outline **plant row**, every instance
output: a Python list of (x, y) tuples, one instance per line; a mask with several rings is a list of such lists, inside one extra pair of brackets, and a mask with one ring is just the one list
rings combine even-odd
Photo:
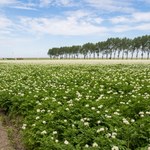
[(23, 118), (20, 127), (24, 142), (28, 150), (99, 150), (148, 150), (150, 142), (150, 70), (150, 65), (34, 65), (0, 64), (0, 107), (10, 116), (18, 116)]

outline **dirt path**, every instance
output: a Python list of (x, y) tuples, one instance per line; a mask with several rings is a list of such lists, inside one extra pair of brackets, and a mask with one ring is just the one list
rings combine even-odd
[(8, 136), (6, 128), (2, 125), (2, 119), (1, 118), (2, 118), (0, 114), (0, 149), (1, 150), (14, 150), (12, 147), (8, 138)]

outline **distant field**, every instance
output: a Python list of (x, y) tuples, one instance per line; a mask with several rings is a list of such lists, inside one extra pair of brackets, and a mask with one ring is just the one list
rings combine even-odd
[(38, 60), (32, 59), (28, 59), (26, 60), (0, 60), (0, 63), (28, 63), (43, 64), (150, 64), (150, 60), (139, 60), (141, 59), (135, 60), (136, 59), (132, 60), (104, 60), (106, 59), (102, 60), (102, 59), (100, 60), (89, 59), (91, 60), (86, 59), (84, 60), (85, 59), (81, 59), (77, 60), (79, 59), (63, 60), (51, 60), (43, 59), (45, 60), (40, 59)]

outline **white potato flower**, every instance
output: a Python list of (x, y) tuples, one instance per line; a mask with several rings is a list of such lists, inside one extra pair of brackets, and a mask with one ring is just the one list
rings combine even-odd
[(89, 107), (89, 104), (86, 104), (85, 107)]
[(23, 127), (21, 128), (25, 130), (27, 128), (25, 126), (21, 126)]
[(144, 112), (140, 111), (142, 112), (139, 112), (139, 115), (144, 115)]
[(101, 111), (97, 111), (98, 115), (100, 112)]
[(64, 109), (67, 111), (69, 111), (69, 108)]
[(97, 134), (98, 133), (106, 130), (103, 128), (101, 128), (97, 130)]
[(98, 106), (98, 108), (100, 109), (104, 106), (102, 105)]
[(53, 131), (53, 135), (57, 134), (57, 131)]
[(47, 134), (47, 133), (45, 130), (40, 133), (43, 135)]
[(41, 117), (37, 116), (36, 119), (37, 120)]
[(90, 146), (87, 144), (84, 146), (87, 148)]
[(92, 110), (95, 110), (95, 107), (91, 107)]
[(102, 122), (99, 120), (96, 122), (99, 124)]
[(42, 110), (38, 109), (37, 108), (37, 112), (40, 112)]
[(112, 137), (113, 139), (117, 137), (115, 135), (111, 135), (111, 139)]
[(64, 121), (65, 122), (67, 122), (66, 118)]
[(131, 119), (132, 124), (134, 122), (136, 121), (133, 119)]
[(85, 127), (86, 126), (89, 126), (89, 122), (84, 122)]
[(121, 115), (117, 112), (114, 112), (114, 115)]
[(48, 110), (46, 111), (49, 113), (52, 111)]
[(111, 150), (119, 150), (119, 147), (115, 146), (113, 146)]
[(128, 125), (129, 123), (130, 125), (129, 121), (124, 118), (123, 119), (123, 123)]
[(42, 121), (43, 124), (46, 124), (46, 121)]
[(45, 109), (42, 109), (41, 112), (45, 112)]
[(65, 139), (64, 144), (68, 145), (70, 143), (66, 140)]
[(144, 117), (144, 115), (140, 115), (140, 117)]
[(22, 129), (24, 129), (25, 131), (27, 124), (23, 124)]
[(98, 145), (95, 141), (92, 145), (94, 147), (98, 147)]

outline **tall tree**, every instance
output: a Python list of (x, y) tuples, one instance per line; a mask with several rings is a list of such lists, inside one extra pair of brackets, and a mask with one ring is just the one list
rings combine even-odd
[[(59, 47), (55, 47), (48, 50), (48, 54), (50, 58), (78, 58), (83, 55), (84, 58), (95, 58), (96, 54), (98, 59), (101, 55), (102, 60), (105, 56), (106, 59), (110, 58), (108, 59), (116, 58), (116, 54), (118, 59), (121, 57), (122, 59), (126, 58), (127, 60), (130, 55), (128, 54), (131, 54), (131, 59), (133, 59), (135, 53), (136, 57), (136, 59), (140, 57), (140, 55), (142, 59), (144, 58), (144, 54), (147, 54), (147, 59), (149, 59), (150, 55), (150, 35), (144, 35), (146, 36), (139, 37), (133, 38), (135, 39), (123, 38), (109, 38), (105, 41), (102, 41), (95, 44), (89, 42), (82, 45), (83, 46), (76, 45), (78, 46), (66, 46), (58, 48)], [(120, 56), (122, 53), (122, 57)]]

